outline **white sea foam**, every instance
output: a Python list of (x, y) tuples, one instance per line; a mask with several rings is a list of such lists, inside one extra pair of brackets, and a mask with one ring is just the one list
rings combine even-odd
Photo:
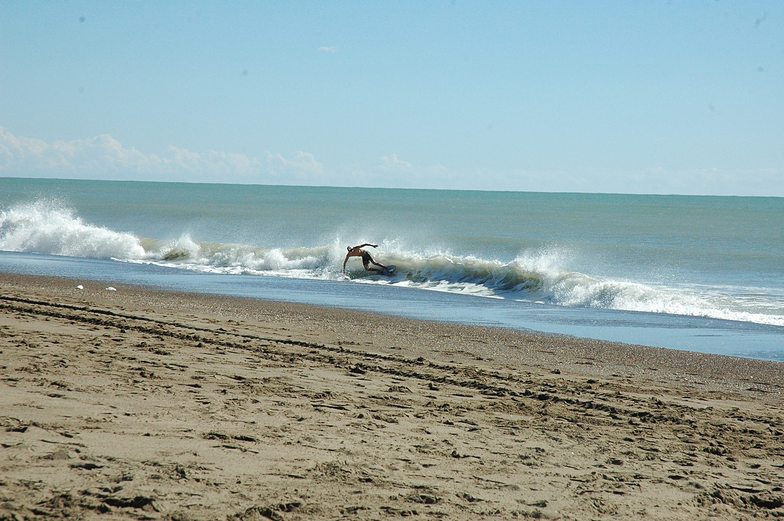
[(142, 259), (146, 253), (138, 238), (132, 234), (114, 231), (106, 228), (85, 223), (69, 209), (63, 207), (52, 201), (39, 201), (31, 203), (18, 205), (0, 212), (0, 250), (93, 258)]
[(154, 252), (154, 256), (167, 261), (176, 261), (194, 259), (199, 259), (201, 252), (201, 246), (191, 238), (189, 234), (183, 234), (179, 239), (170, 242), (161, 247), (157, 252)]

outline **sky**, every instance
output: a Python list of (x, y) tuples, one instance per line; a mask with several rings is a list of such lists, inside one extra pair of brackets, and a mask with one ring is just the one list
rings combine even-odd
[(40, 177), (302, 185), (579, 192), (659, 193), (784, 196), (784, 2), (707, 0), (671, 1), (340, 1), (46, 1), (0, 0), (0, 177)]

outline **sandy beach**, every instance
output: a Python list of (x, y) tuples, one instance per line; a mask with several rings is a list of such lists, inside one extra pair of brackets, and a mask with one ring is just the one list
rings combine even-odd
[(172, 293), (92, 282), (0, 275), (0, 519), (81, 518), (196, 520), (394, 519), (402, 516), (427, 519), (655, 519), (666, 520), (783, 518), (784, 510), (784, 364), (622, 345), (564, 337), (400, 319), (371, 314), (278, 303)]

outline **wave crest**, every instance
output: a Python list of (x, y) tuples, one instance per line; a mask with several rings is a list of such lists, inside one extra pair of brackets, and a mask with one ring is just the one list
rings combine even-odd
[(146, 253), (137, 237), (129, 233), (117, 232), (104, 227), (87, 224), (71, 210), (50, 201), (37, 201), (32, 203), (19, 205), (0, 212), (0, 249), (10, 251), (79, 257), (100, 258), (143, 259)]

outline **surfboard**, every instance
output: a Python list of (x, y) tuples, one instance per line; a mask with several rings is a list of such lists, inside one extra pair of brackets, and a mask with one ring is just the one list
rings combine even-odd
[(396, 274), (396, 265), (388, 265), (384, 270), (378, 267), (374, 267), (361, 273), (355, 271), (353, 272), (350, 271), (342, 274), (343, 280), (350, 280), (358, 277), (369, 276), (391, 276)]
[(396, 270), (396, 266), (394, 265), (387, 265), (385, 270), (380, 270), (379, 273), (381, 275), (390, 276), (395, 274)]

